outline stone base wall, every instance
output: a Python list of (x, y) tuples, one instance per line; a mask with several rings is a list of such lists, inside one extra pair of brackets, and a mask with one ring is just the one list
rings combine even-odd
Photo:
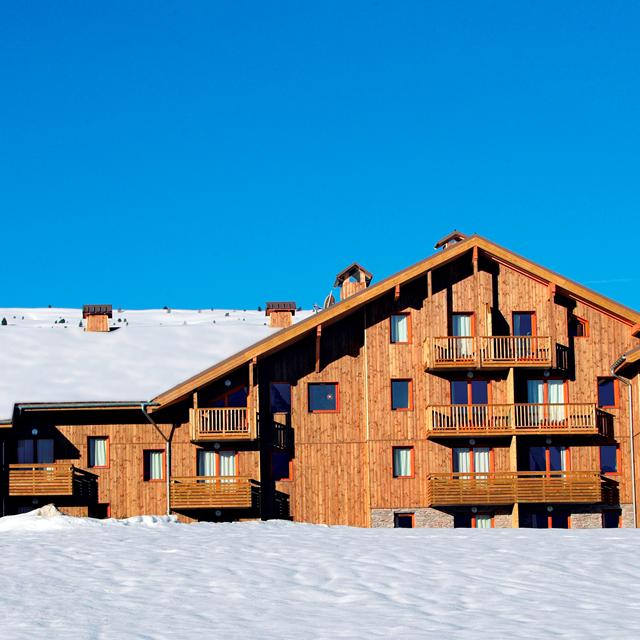
[(621, 504), (622, 516), (622, 528), (633, 528), (634, 525), (633, 520), (633, 508), (631, 504)]
[(602, 528), (602, 516), (601, 512), (593, 512), (589, 513), (571, 513), (570, 520), (572, 529), (583, 529)]
[(405, 509), (400, 508), (396, 509), (372, 509), (371, 514), (371, 527), (380, 527), (393, 528), (394, 524), (394, 513), (414, 513), (416, 528), (453, 528), (453, 516), (449, 514), (439, 510), (431, 508), (409, 508)]
[(513, 528), (513, 518), (511, 514), (507, 513), (501, 514), (495, 514), (494, 519), (494, 528)]

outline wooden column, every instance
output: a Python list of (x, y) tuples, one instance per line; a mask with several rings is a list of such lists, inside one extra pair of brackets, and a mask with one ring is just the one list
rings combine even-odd
[(316, 353), (315, 370), (316, 374), (320, 372), (321, 359), (320, 358), (321, 341), (322, 325), (318, 325), (316, 332)]
[(252, 438), (257, 438), (257, 426), (258, 416), (257, 412), (258, 404), (258, 399), (256, 395), (257, 386), (255, 380), (255, 368), (257, 364), (257, 360), (255, 357), (249, 362), (248, 377), (248, 381), (249, 391), (247, 395), (247, 418), (249, 430)]
[(482, 311), (481, 300), (480, 278), (479, 274), (478, 261), (479, 256), (477, 245), (473, 249), (472, 257), (473, 267), (473, 274), (475, 293), (475, 320), (476, 326), (475, 335), (478, 336), (487, 335), (485, 327), (480, 324), (482, 318), (481, 309)]
[(548, 285), (548, 323), (551, 346), (550, 345), (551, 353), (551, 364), (552, 368), (556, 368), (557, 364), (556, 359), (556, 334), (555, 311), (555, 304), (554, 299), (556, 291), (556, 285), (550, 282)]
[[(512, 436), (511, 439), (509, 454), (510, 460), (510, 471), (518, 471), (517, 456), (517, 436)], [(519, 504), (515, 503), (513, 507), (512, 516), (512, 528), (519, 528)], [(514, 402), (510, 398), (509, 403)]]

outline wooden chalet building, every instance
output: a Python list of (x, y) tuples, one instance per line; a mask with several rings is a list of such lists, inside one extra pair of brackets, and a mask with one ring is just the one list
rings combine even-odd
[(289, 517), (296, 521), (369, 527), (603, 527), (634, 526), (634, 441), (640, 427), (640, 314), (484, 239), (455, 233), (439, 242), (436, 254), (378, 283), (357, 263), (336, 277), (342, 301), (293, 324), (281, 314), (294, 313), (296, 305), (271, 303), (269, 313), (278, 313), (281, 330), (151, 399), (92, 403), (16, 404), (12, 421), (1, 429), (4, 469), (3, 512), (9, 515), (50, 501), (69, 513), (119, 517), (170, 512), (187, 521)]

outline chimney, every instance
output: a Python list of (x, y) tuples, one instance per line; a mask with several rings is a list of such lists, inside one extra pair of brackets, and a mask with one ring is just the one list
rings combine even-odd
[(337, 275), (334, 283), (334, 287), (341, 287), (340, 299), (343, 300), (367, 288), (373, 278), (373, 275), (356, 262), (348, 267)]
[(454, 230), (449, 234), (441, 239), (435, 244), (434, 249), (446, 249), (450, 246), (459, 242), (466, 239), (466, 235), (456, 230)]
[(83, 305), (83, 315), (85, 331), (92, 332), (109, 332), (109, 319), (112, 318), (112, 305)]
[(265, 313), (269, 320), (269, 326), (282, 328), (291, 326), (293, 317), (296, 311), (296, 303), (292, 301), (286, 302), (267, 302)]

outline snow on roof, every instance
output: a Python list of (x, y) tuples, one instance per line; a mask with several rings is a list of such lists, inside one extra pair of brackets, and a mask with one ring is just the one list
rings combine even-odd
[[(0, 326), (0, 421), (12, 418), (14, 403), (102, 401), (137, 401), (148, 400), (163, 391), (279, 330), (266, 325), (263, 312), (226, 310), (114, 310), (110, 325), (115, 329), (107, 333), (86, 332), (80, 325), (83, 310), (53, 308), (37, 309), (15, 308), (0, 308), (0, 319), (6, 319), (7, 325)], [(296, 319), (304, 319), (311, 312), (301, 312)]]

